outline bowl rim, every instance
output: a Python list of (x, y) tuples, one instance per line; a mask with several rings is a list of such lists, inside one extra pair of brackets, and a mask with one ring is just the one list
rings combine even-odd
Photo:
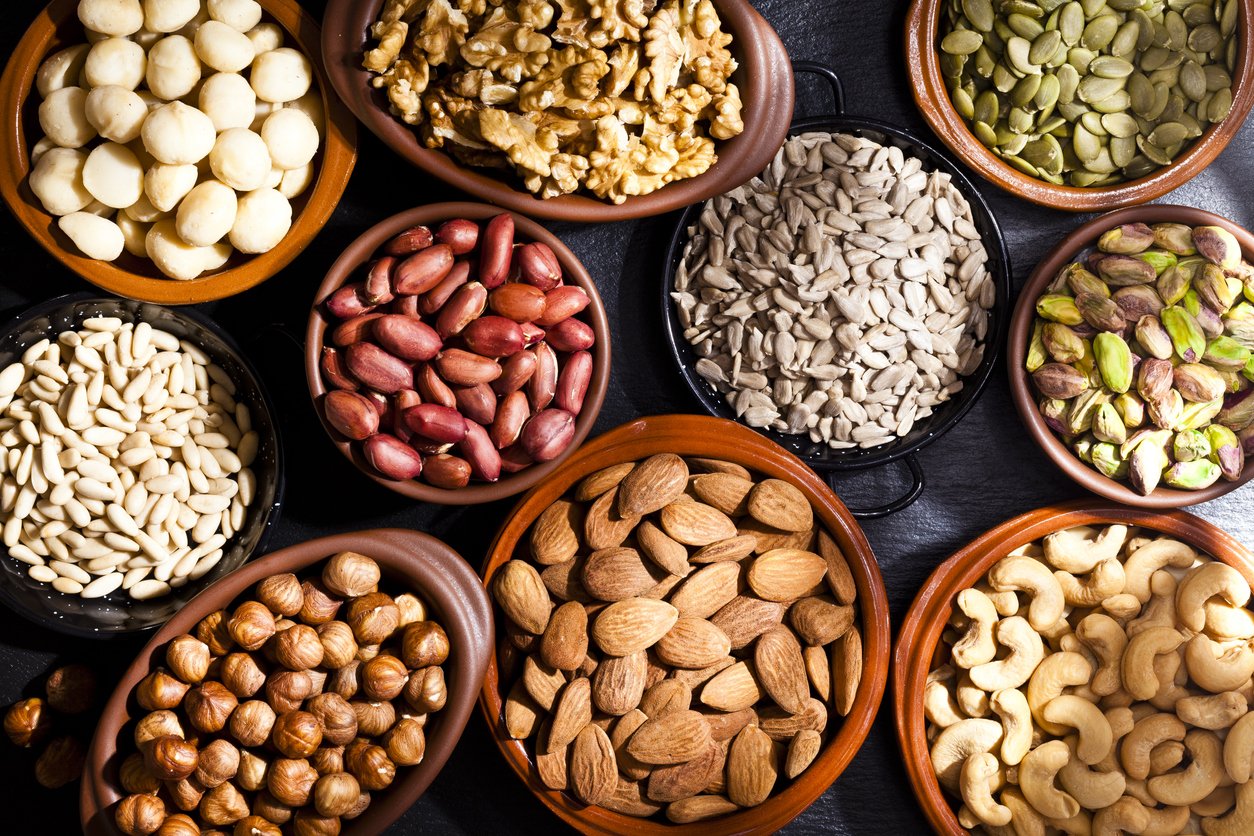
[(1221, 480), (1202, 490), (1181, 490), (1160, 485), (1151, 495), (1143, 496), (1123, 483), (1102, 475), (1071, 452), (1045, 423), (1036, 405), (1025, 368), (1027, 346), (1035, 318), (1035, 300), (1063, 266), (1073, 260), (1081, 250), (1095, 245), (1102, 232), (1124, 223), (1182, 223), (1189, 226), (1216, 225), (1225, 228), (1237, 238), (1247, 259), (1254, 260), (1254, 235), (1228, 219), (1205, 210), (1179, 205), (1155, 204), (1147, 206), (1125, 208), (1101, 215), (1079, 226), (1043, 257), (1022, 289), (1011, 318), (1006, 358), (1012, 400), (1029, 434), (1064, 473), (1081, 486), (1103, 497), (1135, 507), (1162, 509), (1181, 508), (1215, 499), (1243, 486), (1254, 478), (1254, 466), (1247, 466), (1238, 481)]
[(289, 546), (246, 564), (202, 592), (149, 640), (123, 674), (109, 698), (89, 748), (80, 794), (80, 817), (84, 832), (94, 834), (114, 833), (112, 817), (98, 815), (123, 796), (104, 779), (108, 760), (116, 756), (118, 735), (129, 720), (127, 701), (132, 688), (152, 669), (168, 639), (191, 630), (209, 612), (225, 607), (263, 578), (275, 573), (303, 571), (342, 551), (358, 551), (371, 557), (380, 565), (385, 577), (404, 584), (438, 614), (456, 654), (443, 666), (453, 672), (448, 678), (449, 700), (438, 716), (437, 734), (428, 735), (425, 759), (375, 799), (366, 813), (345, 828), (345, 834), (380, 833), (418, 800), (441, 770), (459, 740), (472, 711), (492, 642), (493, 620), (490, 604), (477, 576), (460, 554), (430, 534), (404, 529), (371, 529), (317, 538)]
[[(214, 336), (233, 354), (232, 358), (250, 378), (259, 395), (260, 404), (267, 414), (273, 432), (275, 465), (274, 493), (272, 501), (264, 510), (266, 517), (255, 545), (242, 556), (239, 567), (246, 565), (254, 554), (265, 551), (281, 514), (286, 490), (285, 458), (282, 427), (277, 420), (274, 404), (264, 380), (232, 335), (220, 324), (196, 308), (168, 306), (136, 300), (105, 297), (86, 291), (78, 291), (48, 299), (24, 309), (0, 325), (0, 338), (7, 337), (28, 322), (70, 305), (126, 304), (149, 305), (167, 310), (176, 318), (185, 319)], [(9, 579), (6, 574), (0, 580), (0, 602), (33, 623), (68, 636), (102, 640), (152, 633), (162, 627), (165, 622), (155, 622), (131, 629), (101, 629), (84, 627), (73, 621), (48, 617), (31, 610), (9, 591)], [(0, 544), (0, 550), (8, 557), (7, 550)], [(205, 590), (218, 581), (204, 585)]]
[[(496, 501), (523, 492), (558, 469), (590, 434), (604, 402), (609, 383), (612, 353), (612, 336), (603, 300), (589, 271), (559, 237), (528, 217), (487, 204), (461, 201), (427, 204), (390, 216), (370, 227), (349, 244), (328, 270), (315, 295), (308, 318), (305, 340), (305, 369), (307, 385), (314, 408), (329, 439), (346, 458), (366, 476), (386, 488), (414, 500), (446, 505), (471, 505)], [(351, 280), (355, 272), (370, 260), (384, 242), (408, 227), (459, 218), (482, 221), (503, 213), (513, 216), (517, 238), (548, 244), (562, 265), (566, 281), (582, 288), (591, 299), (585, 313), (597, 339), (592, 351), (593, 372), (583, 406), (576, 419), (575, 434), (565, 453), (550, 461), (529, 466), (515, 474), (503, 474), (496, 483), (476, 483), (460, 489), (442, 489), (414, 480), (398, 482), (373, 473), (352, 442), (342, 439), (326, 420), (321, 400), (328, 390), (321, 378), (320, 361), (329, 319), (320, 306), (332, 292)]]
[(942, 76), (935, 44), (940, 20), (941, 0), (912, 0), (907, 12), (904, 32), (906, 65), (913, 97), (921, 114), (933, 131), (968, 167), (999, 188), (1038, 205), (1074, 212), (1104, 211), (1148, 202), (1176, 189), (1202, 172), (1239, 132), (1254, 102), (1254, 0), (1238, 0), (1241, 12), (1237, 35), (1247, 47), (1238, 51), (1238, 62), (1233, 76), (1234, 104), (1227, 118), (1209, 128), (1170, 164), (1145, 176), (1111, 186), (1085, 188), (1054, 185), (1014, 169), (980, 143), (954, 109)]
[(933, 656), (958, 592), (975, 584), (995, 562), (1014, 549), (1062, 529), (1089, 524), (1119, 524), (1148, 528), (1183, 540), (1219, 561), (1232, 565), (1254, 584), (1254, 552), (1214, 524), (1183, 511), (1154, 512), (1090, 498), (1040, 508), (1015, 517), (979, 535), (936, 568), (920, 588), (898, 632), (893, 662), (893, 704), (896, 733), (908, 778), (917, 801), (937, 833), (964, 836), (968, 831), (960, 825), (950, 799), (941, 790), (931, 767), (921, 694), (923, 683), (932, 666)]
[(392, 116), (368, 81), (375, 75), (361, 68), (360, 55), (366, 50), (368, 26), (376, 20), (384, 0), (329, 0), (323, 19), (323, 50), (329, 75), (337, 93), (363, 124), (398, 156), (427, 173), (479, 199), (531, 217), (585, 223), (598, 223), (655, 216), (719, 193), (746, 180), (763, 168), (780, 144), (793, 110), (795, 93), (787, 51), (776, 32), (747, 0), (714, 0), (727, 31), (731, 31), (740, 47), (738, 58), (747, 83), (739, 85), (744, 102), (745, 133), (731, 140), (720, 142), (720, 149), (733, 142), (731, 155), (722, 154), (711, 170), (697, 177), (672, 183), (648, 195), (629, 197), (619, 205), (579, 193), (544, 200), (533, 196), (520, 185), (493, 178), (490, 171), (461, 165), (441, 150), (423, 148), (412, 128)]
[(5, 165), (0, 166), (0, 196), (21, 226), (42, 247), (69, 270), (97, 287), (127, 298), (173, 306), (209, 302), (239, 294), (273, 277), (300, 255), (328, 222), (347, 186), (356, 162), (357, 132), (355, 119), (334, 93), (321, 58), (321, 35), (317, 21), (294, 0), (258, 0), (271, 21), (277, 23), (311, 61), (322, 100), (326, 124), (316, 179), (303, 196), (305, 203), (282, 242), (267, 253), (250, 256), (238, 265), (187, 281), (139, 274), (79, 254), (57, 241), (56, 219), (37, 204), (27, 182), (31, 168), (26, 139), (27, 125), (23, 114), (32, 93), (36, 71), (51, 50), (59, 28), (73, 24), (77, 0), (51, 0), (29, 25), (0, 76), (0, 110), (7, 114), (3, 154)]
[(630, 817), (604, 808), (584, 806), (542, 784), (521, 741), (509, 739), (500, 725), (503, 696), (494, 642), (478, 704), (496, 745), (513, 770), (539, 800), (568, 825), (589, 834), (643, 834), (768, 834), (786, 825), (829, 788), (851, 762), (868, 735), (886, 687), (890, 637), (888, 600), (875, 555), (859, 524), (827, 484), (793, 454), (746, 427), (725, 419), (693, 415), (657, 415), (636, 419), (602, 435), (579, 450), (563, 469), (532, 489), (512, 509), (489, 550), (481, 572), (486, 590), (499, 567), (511, 558), (532, 522), (553, 499), (586, 475), (604, 464), (592, 464), (604, 457), (627, 462), (663, 450), (694, 456), (713, 456), (736, 462), (766, 475), (786, 478), (802, 489), (816, 509), (816, 518), (833, 535), (850, 565), (857, 585), (864, 667), (856, 698), (838, 733), (828, 741), (813, 764), (784, 789), (759, 806), (705, 822), (674, 824)]

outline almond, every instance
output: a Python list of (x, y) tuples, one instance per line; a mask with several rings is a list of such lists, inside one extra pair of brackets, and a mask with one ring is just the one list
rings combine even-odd
[(810, 530), (814, 523), (813, 508), (803, 492), (791, 483), (778, 479), (765, 479), (754, 486), (748, 495), (746, 507), (749, 515), (760, 522), (777, 529), (792, 532), (804, 532)]
[(754, 709), (746, 708), (733, 712), (726, 712), (707, 710), (701, 712), (710, 726), (712, 738), (717, 741), (724, 741), (732, 739), (747, 725), (757, 723), (757, 715)]
[(789, 532), (776, 529), (751, 518), (742, 518), (738, 523), (737, 534), (749, 534), (754, 536), (757, 542), (755, 551), (759, 554), (778, 548), (789, 548), (810, 550), (814, 543), (815, 531), (799, 532)]
[(765, 631), (782, 622), (786, 609), (783, 604), (763, 600), (748, 596), (738, 596), (721, 608), (710, 618), (711, 622), (723, 630), (730, 640), (734, 651), (745, 647)]
[(726, 473), (738, 476), (747, 480), (752, 480), (752, 475), (749, 470), (738, 464), (718, 459), (698, 457), (687, 457), (686, 461), (691, 471), (706, 473)]
[(737, 534), (735, 523), (723, 512), (704, 503), (689, 500), (673, 502), (661, 509), (661, 525), (664, 531), (678, 542), (691, 546), (703, 546), (733, 537)]
[(576, 737), (571, 748), (568, 771), (571, 793), (586, 804), (600, 804), (614, 792), (618, 778), (615, 754), (607, 734), (598, 726), (590, 723), (582, 729)]
[(593, 551), (621, 546), (639, 522), (639, 517), (622, 517), (617, 510), (617, 502), (618, 488), (614, 488), (597, 498), (588, 509), (584, 521), (584, 538), (586, 546)]
[(853, 705), (860, 683), (863, 670), (863, 650), (860, 632), (856, 626), (852, 626), (847, 632), (833, 643), (831, 647), (830, 665), (832, 676), (832, 701), (838, 715), (847, 716)]
[(673, 679), (665, 679), (647, 688), (638, 707), (651, 719), (656, 719), (671, 713), (691, 709), (692, 691), (688, 685)]
[(660, 767), (654, 770), (648, 779), (647, 794), (650, 799), (657, 802), (673, 802), (699, 794), (722, 770), (726, 762), (727, 752), (724, 744), (711, 740), (700, 754), (689, 762)]
[(826, 701), (830, 698), (832, 682), (827, 647), (811, 646), (803, 649), (803, 656), (811, 686), (821, 700)]
[(708, 618), (737, 596), (740, 573), (740, 565), (734, 562), (720, 562), (708, 565), (689, 576), (673, 593), (670, 600), (681, 616), (696, 618)]
[(627, 742), (626, 752), (644, 763), (663, 765), (687, 762), (700, 755), (711, 741), (709, 726), (699, 712), (687, 710), (667, 714), (658, 718), (649, 720), (640, 726)]
[(692, 563), (701, 564), (724, 561), (738, 561), (748, 556), (754, 552), (756, 545), (756, 538), (751, 535), (739, 535), (704, 546), (696, 551), (691, 558)]
[(583, 479), (575, 489), (575, 499), (580, 502), (589, 502), (618, 486), (622, 481), (634, 468), (635, 464), (630, 462), (610, 466), (594, 472)]
[(597, 709), (607, 714), (616, 716), (625, 714), (638, 706), (644, 691), (647, 666), (644, 650), (619, 657), (608, 657), (601, 661), (592, 677), (592, 697)]
[(666, 816), (670, 821), (680, 824), (697, 822), (730, 814), (741, 809), (722, 795), (698, 795), (671, 803), (666, 807)]
[(671, 629), (655, 646), (654, 651), (660, 660), (677, 668), (700, 669), (714, 664), (731, 652), (731, 644), (726, 634), (711, 622), (701, 618), (681, 617)]
[(728, 798), (741, 807), (753, 807), (765, 801), (774, 787), (778, 774), (778, 757), (771, 738), (755, 725), (745, 727), (732, 742), (728, 753), (726, 776)]
[(747, 505), (746, 498), (755, 485), (751, 480), (732, 474), (715, 473), (697, 476), (692, 483), (692, 489), (698, 499), (730, 516), (741, 516), (746, 513)]
[(659, 600), (666, 600), (677, 586), (684, 581), (684, 577), (677, 575), (667, 575), (651, 588), (642, 594), (643, 597)]
[(700, 699), (705, 705), (724, 711), (733, 712), (754, 706), (763, 696), (763, 692), (749, 663), (741, 661), (720, 672), (702, 687)]
[(556, 791), (564, 791), (568, 785), (568, 746), (561, 746), (551, 752), (547, 751), (551, 722), (546, 722), (537, 739), (536, 754), (534, 760), (537, 772), (545, 786)]
[(775, 549), (759, 556), (750, 566), (747, 575), (748, 585), (758, 597), (768, 601), (789, 602), (803, 596), (823, 578), (827, 567), (823, 558), (812, 552), (795, 549)]
[(811, 765), (817, 756), (822, 746), (822, 737), (820, 733), (809, 728), (798, 732), (789, 743), (785, 759), (785, 774), (787, 778), (793, 779)]
[(517, 649), (525, 653), (532, 653), (538, 646), (539, 636), (524, 631), (508, 620), (504, 621), (504, 629), (511, 645)]
[(616, 759), (620, 772), (631, 780), (641, 780), (647, 777), (651, 771), (652, 767), (637, 760), (626, 751), (626, 745), (631, 737), (649, 718), (641, 710), (633, 709), (622, 716), (612, 725), (611, 742), (616, 754)]
[(571, 560), (548, 566), (540, 573), (542, 581), (552, 597), (562, 601), (578, 601), (586, 604), (592, 600), (583, 587), (581, 579), (586, 558), (578, 557)]
[(657, 511), (673, 501), (684, 492), (688, 477), (688, 467), (681, 457), (673, 454), (665, 453), (652, 456), (639, 463), (622, 481), (618, 494), (618, 510), (623, 517), (640, 516)]
[(645, 787), (642, 781), (631, 781), (619, 776), (613, 793), (601, 802), (601, 806), (612, 811), (627, 815), (643, 818), (651, 817), (663, 809), (663, 805), (647, 798), (645, 794)]
[(637, 551), (632, 548), (614, 547), (598, 550), (588, 556), (584, 566), (582, 581), (584, 589), (596, 599), (613, 602), (620, 601), (639, 596), (655, 586), (662, 577), (662, 573), (647, 566)]
[(857, 591), (848, 563), (836, 541), (826, 531), (820, 530), (818, 534), (819, 553), (827, 563), (826, 581), (838, 603), (848, 605), (854, 601)]
[(646, 690), (652, 687), (670, 675), (670, 669), (660, 664), (660, 663), (653, 654), (648, 654), (646, 668)]
[(729, 655), (709, 666), (699, 669), (688, 670), (678, 669), (672, 672), (671, 677), (688, 685), (695, 690), (721, 671), (735, 663), (736, 659)]
[(574, 503), (559, 499), (543, 511), (536, 520), (531, 529), (530, 546), (531, 555), (536, 562), (546, 566), (562, 563), (574, 558), (579, 548), (579, 539), (578, 532), (582, 526), (582, 508)]
[(782, 742), (788, 741), (799, 731), (809, 729), (822, 733), (826, 726), (828, 714), (825, 705), (817, 699), (809, 698), (801, 712), (791, 713), (779, 707), (769, 706), (759, 711), (759, 727), (774, 740)]
[(539, 653), (542, 660), (549, 666), (558, 670), (574, 670), (582, 664), (588, 648), (587, 617), (583, 604), (576, 602), (568, 602), (554, 609), (540, 642)]
[(692, 571), (687, 548), (673, 539), (649, 520), (643, 520), (635, 530), (635, 534), (640, 550), (654, 563), (672, 575), (686, 576)]
[(570, 744), (578, 734), (592, 720), (592, 708), (590, 694), (590, 681), (586, 678), (577, 678), (566, 685), (556, 702), (547, 742), (547, 752), (551, 753)]
[(611, 604), (598, 614), (592, 628), (592, 638), (603, 652), (611, 656), (624, 656), (650, 647), (669, 631), (679, 616), (679, 611), (668, 603), (645, 598), (631, 598)]
[(512, 622), (526, 632), (537, 635), (541, 634), (547, 624), (552, 606), (548, 592), (536, 570), (529, 563), (515, 559), (506, 562), (498, 570), (493, 580), (493, 592), (495, 599)]
[(545, 711), (551, 711), (557, 695), (566, 684), (566, 679), (562, 672), (546, 664), (532, 654), (524, 660), (522, 681), (529, 696)]
[(758, 638), (754, 651), (754, 665), (761, 686), (776, 703), (792, 714), (802, 711), (810, 695), (810, 691), (800, 645), (792, 632), (784, 626), (778, 626), (767, 631)]
[(512, 739), (525, 739), (531, 737), (539, 723), (541, 709), (527, 693), (523, 683), (520, 679), (512, 688), (504, 703), (503, 716), (505, 730)]
[(837, 604), (834, 600), (825, 596), (816, 596), (803, 598), (793, 603), (789, 610), (788, 616), (789, 622), (803, 642), (808, 645), (826, 645), (845, 633), (853, 623), (854, 607)]

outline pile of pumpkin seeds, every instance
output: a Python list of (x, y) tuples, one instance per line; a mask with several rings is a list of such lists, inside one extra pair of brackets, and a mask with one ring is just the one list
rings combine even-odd
[(1232, 76), (1239, 51), (1237, 31), (1239, 0), (948, 0), (940, 29), (940, 65), (956, 111), (969, 123), (975, 136), (1006, 162), (1026, 174), (1059, 185), (1086, 187), (1105, 186), (1141, 177), (1167, 165), (1211, 125), (1227, 118), (1233, 103)]

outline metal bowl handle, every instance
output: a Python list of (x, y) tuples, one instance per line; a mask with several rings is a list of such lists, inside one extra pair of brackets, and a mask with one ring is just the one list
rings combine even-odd
[(845, 111), (845, 99), (843, 84), (834, 69), (824, 64), (810, 61), (793, 61), (793, 68), (794, 74), (809, 73), (820, 76), (827, 81), (831, 89), (834, 103), (834, 114), (843, 115)]
[[(849, 508), (851, 514), (857, 519), (877, 519), (893, 514), (910, 506), (921, 496), (925, 486), (925, 476), (915, 454), (906, 455), (903, 460), (910, 472), (912, 481), (909, 491), (899, 498), (887, 504), (860, 509)], [(840, 492), (837, 487), (837, 471), (830, 471), (826, 477), (829, 485), (839, 496)]]

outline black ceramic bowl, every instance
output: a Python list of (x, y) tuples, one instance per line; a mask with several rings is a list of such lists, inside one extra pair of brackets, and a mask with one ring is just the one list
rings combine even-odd
[[(971, 206), (974, 221), (990, 257), (987, 266), (996, 287), (996, 300), (990, 312), (982, 362), (974, 372), (964, 377), (964, 387), (958, 395), (938, 406), (930, 417), (917, 423), (909, 434), (874, 448), (839, 450), (811, 441), (808, 434), (787, 434), (765, 429), (757, 430), (804, 460), (808, 465), (832, 479), (832, 474), (871, 468), (904, 459), (912, 475), (912, 486), (903, 497), (878, 507), (850, 509), (860, 519), (883, 517), (907, 507), (921, 495), (925, 481), (923, 471), (913, 454), (943, 435), (967, 413), (984, 389), (1005, 339), (1009, 309), (1011, 266), (1005, 240), (996, 219), (974, 185), (948, 157), (905, 130), (871, 118), (845, 115), (842, 83), (831, 68), (808, 62), (795, 62), (794, 72), (820, 74), (831, 86), (837, 114), (799, 119), (792, 124), (789, 136), (815, 131), (847, 133), (899, 148), (923, 161), (925, 170), (947, 172)], [(668, 341), (683, 377), (696, 398), (710, 415), (736, 420), (736, 414), (715, 387), (695, 372), (697, 356), (685, 337), (671, 296), (675, 275), (704, 203), (691, 205), (679, 219), (668, 250), (661, 296)]]
[(76, 294), (52, 299), (27, 310), (6, 325), (0, 338), (0, 369), (17, 360), (25, 348), (42, 339), (78, 326), (83, 320), (95, 316), (118, 316), (127, 321), (146, 321), (198, 346), (228, 373), (237, 386), (237, 398), (249, 406), (253, 425), (262, 440), (253, 469), (257, 478), (257, 492), (244, 528), (226, 543), (223, 559), (207, 575), (173, 590), (169, 595), (146, 601), (135, 601), (122, 589), (100, 599), (87, 599), (59, 592), (28, 577), (27, 565), (8, 555), (0, 545), (0, 604), (17, 612), (41, 626), (74, 636), (101, 638), (150, 630), (161, 625), (205, 588), (240, 566), (255, 551), (261, 550), (280, 507), (283, 490), (282, 452), (273, 407), (256, 373), (232, 338), (210, 319), (190, 308), (175, 309), (149, 303)]

